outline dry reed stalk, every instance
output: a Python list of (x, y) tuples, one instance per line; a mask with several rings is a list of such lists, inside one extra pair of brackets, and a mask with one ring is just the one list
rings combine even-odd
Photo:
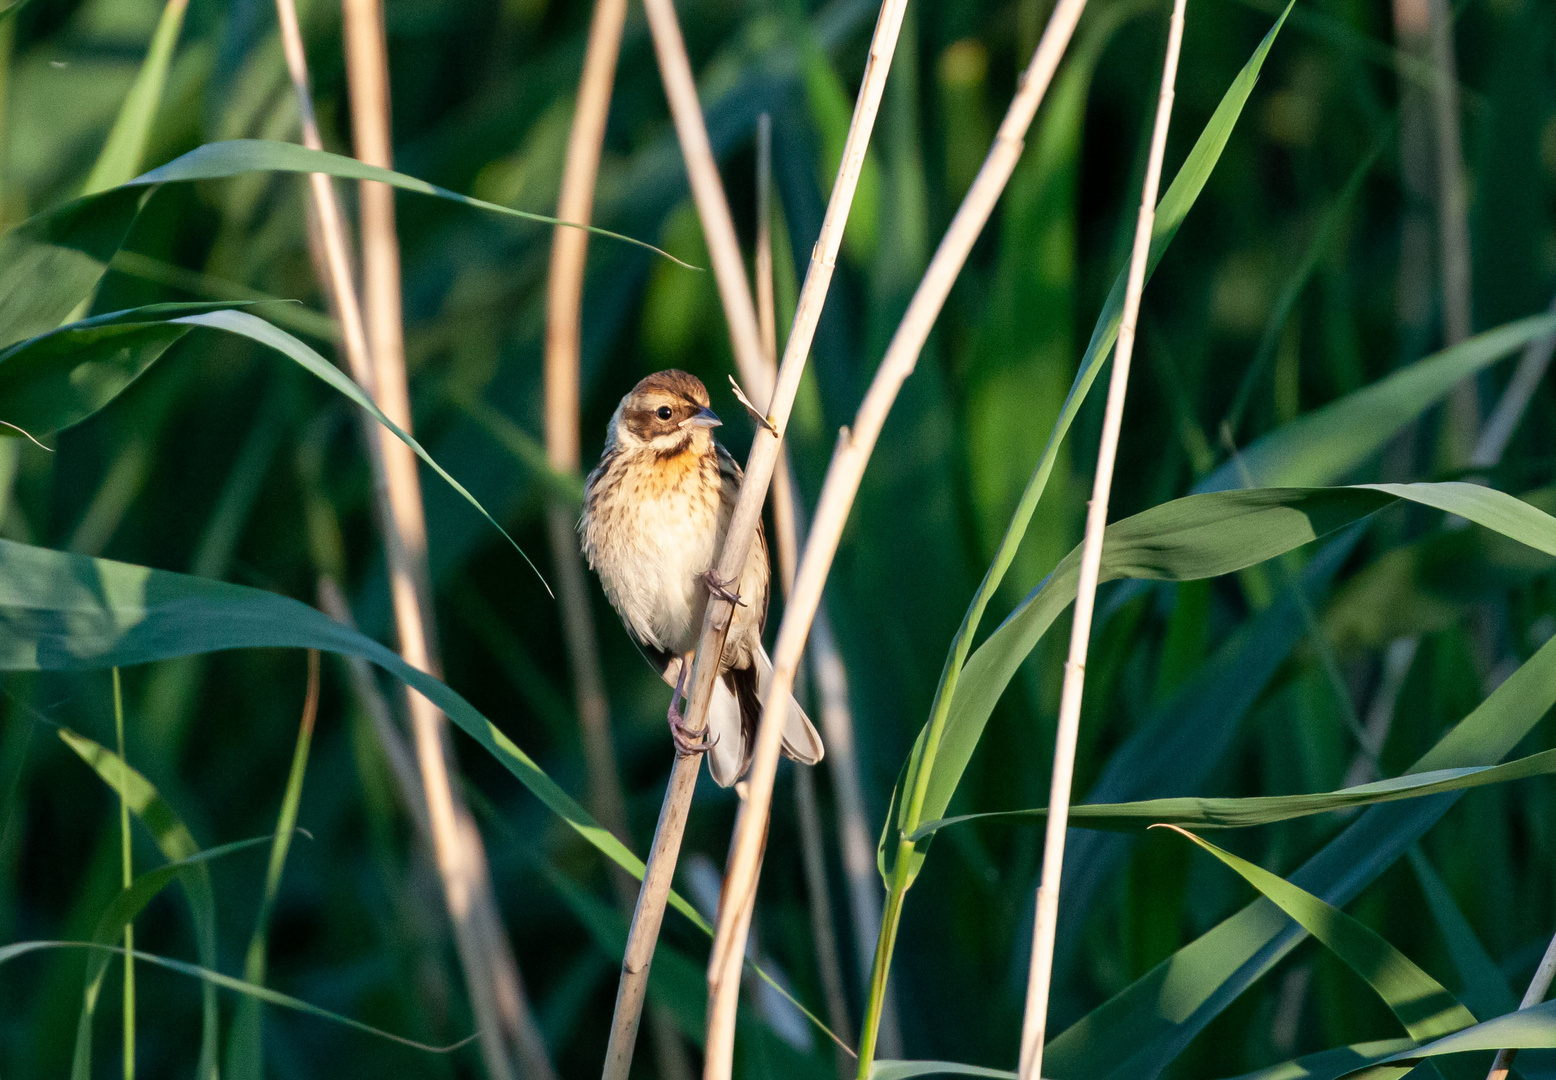
[(659, 70), (688, 175), (689, 184), (703, 229), (737, 364), (743, 380), (752, 386), (763, 366), (761, 338), (756, 311), (746, 274), (744, 260), (705, 124), (693, 74), (672, 0), (644, 0), (644, 7), (653, 40)]
[[(1515, 371), (1490, 415), (1482, 426), (1470, 463), (1474, 468), (1490, 468), (1499, 463), (1516, 428), (1526, 411), (1556, 352), (1556, 332), (1528, 344)], [(1547, 310), (1556, 314), (1556, 299)]]
[[(722, 580), (736, 580), (753, 542), (787, 422), (830, 282), (907, 1), (883, 0), (838, 171), (798, 303), (795, 318), (765, 417), (755, 436), (742, 487), (715, 570)], [(630, 930), (605, 1069), (606, 1078), (625, 1077), (647, 977), (701, 760), (694, 757), (675, 760)], [(723, 202), (722, 185), (710, 189), (704, 181), (717, 175), (678, 26), (669, 0), (655, 0), (646, 6), (661, 66), (672, 69), (665, 80), (694, 191)], [(714, 596), (708, 605), (697, 648), (685, 717), (690, 734), (703, 731), (732, 610), (730, 603)], [(760, 357), (754, 306), (744, 285), (744, 263), (718, 271), (722, 296), (727, 280), (742, 284), (724, 298), (738, 359)], [(708, 238), (710, 253), (716, 260), (728, 260), (727, 245), (710, 231)], [(702, 219), (705, 230), (717, 229), (717, 207)], [(732, 1045), (722, 1052), (725, 1076)], [(710, 1045), (706, 1060), (717, 1060)]]
[[(1467, 215), (1467, 193), (1462, 161), (1458, 85), (1456, 76), (1451, 13), (1446, 0), (1392, 0), (1392, 14), (1397, 50), (1429, 77), (1400, 73), (1400, 166), (1406, 206), (1401, 242), (1400, 301), (1401, 321), (1411, 338), (1428, 339), (1432, 320), (1432, 264), (1438, 267), (1438, 297), (1445, 343), (1454, 344), (1471, 333), (1470, 275), (1471, 255)], [(1467, 380), (1452, 391), (1446, 411), (1448, 447), (1456, 465), (1469, 456), (1473, 434), (1480, 425), (1478, 392), (1474, 380)], [(1427, 340), (1407, 340), (1405, 352), (1427, 351)], [(1432, 258), (1433, 215), (1435, 219), (1436, 259)]]
[(1041, 878), (1036, 900), (1034, 940), (1020, 1049), (1019, 1072), (1022, 1080), (1038, 1080), (1041, 1072), (1062, 867), (1088, 647), (1112, 480), (1120, 432), (1171, 111), (1183, 29), (1185, 0), (1174, 0), (1161, 85), (1104, 418), (1092, 495), (1088, 509), (1069, 649), (1061, 695)]
[[(813, 773), (805, 767), (795, 771), (795, 799), (815, 954), (830, 1022), (835, 1034), (846, 1042), (851, 1041), (846, 998), (825, 869), (824, 844)], [(772, 222), (772, 118), (765, 112), (758, 118), (757, 141), (755, 276), (757, 312), (766, 378), (759, 391), (770, 397), (777, 366), (776, 311), (773, 271)], [(786, 446), (776, 466), (771, 493), (781, 584), (786, 599), (792, 589), (798, 558), (802, 513)], [(850, 1071), (849, 1058), (841, 1047), (834, 1048), (839, 1076), (845, 1079)]]
[[(530, 1076), (554, 1077), (506, 938), (496, 920), (484, 848), (449, 772), (444, 718), (426, 699), (407, 691), (416, 758), (426, 799), (434, 853), (489, 1073), (498, 1079), (511, 1076), (509, 1041)], [(413, 666), (437, 674), (425, 569), (425, 527), (414, 461), (407, 470), (391, 463), (388, 432), (373, 424), (366, 436), (402, 657)], [(404, 394), (403, 358), (398, 362), (401, 402), (384, 399), (353, 277), (345, 225), (330, 177), (310, 173), (312, 244), (324, 263), (321, 284), (339, 321), (350, 374), (386, 412), (404, 427), (410, 418)], [(297, 98), (304, 145), (323, 149), (313, 108), (306, 59), (294, 0), (276, 0), (284, 55)], [(381, 119), (369, 118), (388, 145), (387, 64), (383, 54), (381, 11), (368, 29), (347, 4), (348, 61), (358, 66), (377, 49), (379, 71), (376, 75), (382, 94), (377, 102), (363, 101), (362, 110), (381, 112)], [(381, 240), (368, 249), (376, 261), (388, 252), (398, 263), (397, 244), (391, 236), (387, 245)], [(393, 335), (399, 336), (398, 268), (394, 270)], [(354, 92), (363, 77), (352, 75)], [(387, 228), (393, 229), (391, 201)], [(374, 227), (386, 226), (381, 214)]]
[[(588, 773), (591, 809), (605, 827), (630, 846), (625, 799), (618, 774), (594, 623), (571, 507), (553, 497), (548, 508), (549, 537), (558, 578), (560, 613), (570, 662)], [(585, 230), (559, 227), (554, 230), (548, 279), (545, 366), (545, 440), (548, 463), (560, 474), (575, 474), (580, 468), (579, 427), (581, 308), (589, 235)], [(593, 12), (558, 197), (557, 218), (586, 225), (592, 218), (595, 187), (627, 7), (626, 0), (597, 0)]]
[[(895, 397), (911, 371), (956, 278), (1021, 155), (1024, 137), (1074, 30), (1086, 0), (1060, 0), (983, 166), (949, 227), (894, 336), (859, 409), (853, 430), (843, 429), (831, 463), (776, 644), (773, 677), (764, 707), (749, 783), (749, 810), (735, 844), (709, 970), (708, 1078), (728, 1078), (732, 1045), (740, 959), (748, 927), (740, 917), (755, 889), (759, 869), (760, 835), (769, 811), (784, 714), (810, 626), (819, 606), (823, 585), (864, 470)], [(873, 1032), (860, 1047), (862, 1069), (873, 1052)]]
[[(1537, 968), (1532, 980), (1519, 1006), (1520, 1010), (1527, 1009), (1543, 1001), (1556, 975), (1556, 937), (1553, 937)], [(1505, 1048), (1498, 1051), (1486, 1080), (1506, 1080), (1518, 1050)]]
[[(1471, 244), (1469, 231), (1467, 182), (1463, 167), (1459, 93), (1453, 32), (1453, 15), (1446, 0), (1430, 0), (1430, 56), (1435, 72), (1432, 95), (1436, 158), (1436, 199), (1441, 295), (1445, 344), (1452, 345), (1467, 339), (1472, 334)], [(1470, 452), (1473, 435), (1481, 425), (1479, 392), (1475, 378), (1462, 380), (1450, 396), (1449, 411), (1456, 456), (1461, 458)]]

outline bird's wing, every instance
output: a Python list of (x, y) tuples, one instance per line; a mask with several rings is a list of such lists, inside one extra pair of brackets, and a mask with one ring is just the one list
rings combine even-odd
[[(746, 575), (742, 574), (742, 600), (748, 604), (755, 615), (758, 638), (764, 632), (768, 610), (770, 571), (769, 555), (763, 522), (759, 517), (754, 547), (748, 558), (748, 565), (759, 558), (762, 571), (758, 576), (758, 595), (748, 595), (752, 590), (744, 588)], [(743, 470), (722, 445), (715, 442), (722, 487), (722, 501), (727, 514), (732, 514), (743, 482)]]

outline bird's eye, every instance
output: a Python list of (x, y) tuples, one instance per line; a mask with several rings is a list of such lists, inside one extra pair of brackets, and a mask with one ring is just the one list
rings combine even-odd
[(656, 411), (657, 417), (663, 421), (669, 421), (672, 417), (672, 409), (668, 406), (660, 406)]

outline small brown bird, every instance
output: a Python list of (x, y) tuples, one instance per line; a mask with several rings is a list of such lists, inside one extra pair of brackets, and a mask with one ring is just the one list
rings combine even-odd
[[(770, 572), (766, 542), (760, 527), (738, 583), (719, 582), (713, 569), (742, 483), (742, 469), (711, 434), (720, 423), (702, 381), (680, 370), (667, 370), (645, 377), (622, 400), (610, 421), (603, 457), (587, 479), (580, 529), (583, 551), (630, 634), (673, 689), (668, 719), (679, 754), (708, 753), (710, 775), (722, 786), (731, 786), (746, 770), (773, 666), (761, 642), (768, 604)], [(688, 736), (679, 703), (685, 693), (710, 591), (737, 600), (703, 739)], [(805, 764), (815, 764), (825, 753), (817, 731), (797, 703), (791, 702), (782, 739), (785, 755)]]

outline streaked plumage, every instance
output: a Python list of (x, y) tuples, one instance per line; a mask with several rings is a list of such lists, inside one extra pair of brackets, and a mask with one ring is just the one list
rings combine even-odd
[[(580, 530), (583, 551), (629, 632), (673, 689), (690, 668), (710, 591), (705, 578), (716, 560), (743, 479), (740, 467), (710, 433), (718, 421), (701, 380), (680, 370), (667, 370), (645, 378), (625, 396), (612, 417), (602, 458), (587, 480)], [(730, 786), (746, 770), (772, 664), (761, 643), (768, 603), (770, 572), (765, 534), (759, 529), (739, 582), (727, 586), (739, 595), (708, 717), (709, 772), (720, 785)], [(818, 734), (797, 703), (791, 703), (782, 746), (789, 757), (811, 765), (824, 753)], [(678, 716), (674, 695), (671, 707), (672, 729)]]

